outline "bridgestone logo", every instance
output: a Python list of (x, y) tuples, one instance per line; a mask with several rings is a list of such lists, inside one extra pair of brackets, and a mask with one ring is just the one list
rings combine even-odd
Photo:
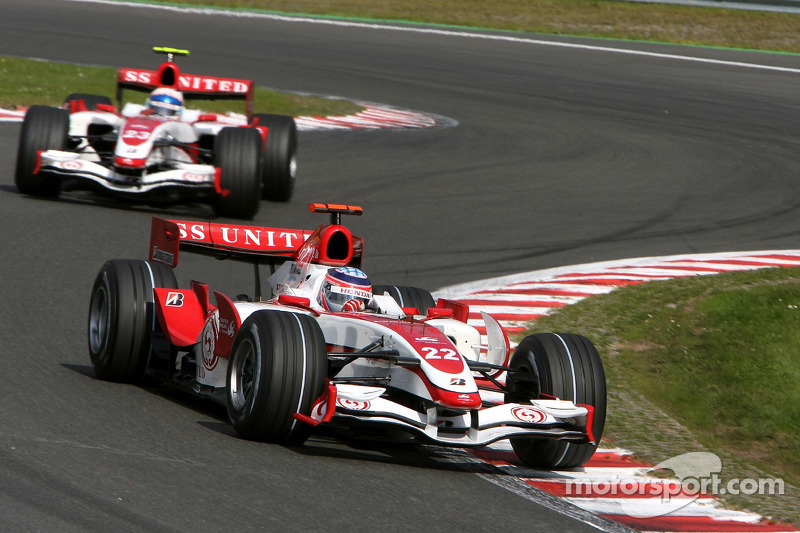
[(170, 292), (167, 296), (166, 301), (166, 305), (172, 307), (182, 307), (184, 300), (184, 295), (179, 292)]

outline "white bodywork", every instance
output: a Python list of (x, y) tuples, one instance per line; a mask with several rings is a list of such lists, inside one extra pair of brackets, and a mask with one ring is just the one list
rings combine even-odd
[[(336, 384), (335, 406), (321, 399), (310, 417), (320, 421), (330, 409), (335, 409), (333, 420), (349, 420), (392, 427), (420, 435), (439, 443), (462, 446), (482, 446), (500, 439), (522, 436), (579, 439), (584, 435), (580, 430), (563, 427), (567, 423), (574, 427), (585, 426), (590, 419), (588, 408), (554, 398), (534, 400), (529, 404), (505, 403), (501, 393), (479, 388), (475, 372), (470, 370), (466, 360), (504, 364), (508, 348), (507, 340), (496, 320), (483, 313), (490, 346), (480, 346), (480, 333), (473, 327), (452, 318), (407, 317), (398, 303), (389, 294), (375, 295), (367, 311), (351, 313), (328, 313), (317, 301), (317, 294), (328, 267), (312, 264), (302, 265), (289, 261), (277, 270), (269, 280), (276, 294), (308, 299), (305, 306), (289, 305), (279, 297), (265, 302), (233, 302), (242, 323), (255, 311), (272, 310), (312, 315), (320, 326), (329, 349), (357, 352), (378, 341), (384, 351), (396, 350), (399, 357), (418, 360), (416, 365), (403, 365), (384, 358), (371, 358), (362, 354), (346, 364), (334, 377), (343, 380), (364, 378), (387, 381), (394, 390), (400, 389), (425, 401), (429, 408), (419, 411), (393, 400), (386, 394), (389, 387), (344, 383)], [(213, 387), (224, 386), (228, 360), (222, 358), (214, 369), (203, 369), (202, 380), (200, 374), (202, 361), (198, 360), (198, 382)], [(437, 389), (455, 397), (478, 398), (478, 406), (460, 409), (440, 405)], [(446, 371), (442, 364), (447, 357), (460, 370)], [(445, 335), (433, 335), (432, 327)], [(341, 358), (348, 361), (347, 352)]]
[[(70, 114), (69, 137), (81, 140), (74, 150), (48, 150), (40, 153), (39, 171), (91, 181), (116, 192), (140, 194), (164, 187), (180, 187), (213, 190), (218, 187), (216, 166), (196, 162), (187, 150), (177, 146), (158, 146), (158, 141), (167, 140), (190, 145), (196, 143), (204, 135), (216, 136), (223, 127), (247, 125), (245, 115), (231, 114), (205, 114), (197, 110), (187, 110), (177, 119), (144, 114), (144, 106), (128, 103), (120, 114), (106, 111), (79, 111)], [(91, 125), (107, 125), (117, 137), (112, 162), (103, 160), (86, 138)]]

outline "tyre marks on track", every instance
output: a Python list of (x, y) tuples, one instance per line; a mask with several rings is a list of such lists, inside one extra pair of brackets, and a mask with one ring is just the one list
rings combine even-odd
[[(795, 532), (800, 530), (790, 525), (772, 522), (758, 514), (724, 508), (716, 497), (690, 490), (677, 479), (665, 479), (647, 475), (655, 466), (635, 461), (633, 452), (615, 447), (605, 439), (585, 467), (563, 471), (542, 471), (530, 468), (519, 462), (509, 442), (498, 442), (484, 449), (470, 452), (506, 475), (511, 475), (550, 495), (559, 497), (584, 510), (639, 531), (663, 532)], [(547, 269), (448, 287), (435, 292), (433, 296), (457, 300), (470, 305), (469, 323), (484, 332), (480, 311), (492, 314), (511, 335), (523, 333), (527, 323), (554, 310), (598, 294), (606, 294), (618, 288), (650, 281), (774, 267), (800, 267), (800, 250), (777, 250), (638, 258)]]

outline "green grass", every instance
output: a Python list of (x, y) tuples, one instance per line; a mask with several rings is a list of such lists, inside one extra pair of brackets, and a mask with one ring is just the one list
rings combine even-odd
[[(432, 3), (426, 0), (381, 1), (367, 0), (173, 0), (167, 4), (203, 5), (211, 7), (393, 21), (406, 21), (551, 34), (652, 41), (794, 53), (800, 53), (800, 15), (742, 10), (594, 0), (510, 0), (488, 3), (482, 0), (442, 0)], [(35, 104), (59, 105), (67, 93), (76, 92), (112, 95), (114, 90), (114, 70), (0, 57), (0, 70), (4, 83), (0, 84), (0, 106), (5, 108)], [(359, 111), (360, 106), (344, 100), (332, 100), (276, 92), (258, 87), (255, 101), (257, 112), (299, 115), (340, 115)], [(209, 111), (229, 111), (229, 104), (207, 106)]]
[[(758, 471), (796, 486), (800, 483), (800, 311), (800, 268), (783, 268), (675, 279), (625, 287), (608, 294), (590, 298), (537, 320), (530, 331), (571, 331), (589, 337), (596, 344), (606, 367), (610, 397), (607, 437), (616, 442), (641, 446), (642, 441), (658, 443), (658, 451), (650, 460), (659, 461), (694, 450), (680, 433), (688, 429), (696, 442), (728, 458), (721, 476), (744, 478)], [(794, 501), (783, 513), (793, 520), (799, 520), (796, 489), (784, 502)], [(654, 422), (654, 405), (684, 428)]]
[(505, 0), (501, 2), (487, 2), (483, 0), (401, 0), (172, 0), (172, 4), (187, 4), (279, 12), (373, 19), (391, 21), (406, 21), (551, 34), (637, 40), (800, 53), (800, 15), (771, 12), (601, 0)]
[[(116, 68), (93, 67), (0, 56), (0, 78), (3, 82), (0, 86), (0, 108), (24, 107), (35, 104), (59, 106), (69, 93), (84, 93), (105, 95), (115, 99), (116, 87)], [(345, 115), (357, 112), (363, 107), (349, 101), (279, 92), (257, 86), (254, 98), (254, 111), (260, 113), (274, 113), (295, 116), (316, 116)], [(217, 101), (193, 100), (188, 106), (208, 111), (217, 112), (233, 111), (244, 112), (244, 101)], [(133, 91), (125, 91), (124, 99), (143, 104), (147, 94)], [(153, 65), (144, 68), (156, 68), (159, 59), (154, 56)]]

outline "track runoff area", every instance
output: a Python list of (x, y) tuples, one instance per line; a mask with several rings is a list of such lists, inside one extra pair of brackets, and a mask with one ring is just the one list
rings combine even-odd
[[(583, 468), (566, 471), (536, 471), (520, 463), (508, 442), (499, 442), (471, 453), (503, 472), (545, 493), (565, 500), (585, 511), (639, 531), (660, 532), (777, 532), (800, 531), (791, 525), (772, 522), (759, 514), (723, 508), (717, 496), (727, 494), (783, 494), (784, 484), (780, 479), (737, 479), (723, 482), (718, 475), (722, 468), (721, 460), (716, 455), (706, 452), (689, 452), (656, 465), (636, 462), (633, 451), (618, 448), (604, 439), (596, 453)], [(470, 306), (469, 322), (480, 329), (483, 324), (480, 313), (485, 312), (496, 318), (510, 335), (523, 333), (528, 323), (552, 311), (595, 295), (607, 293), (624, 286), (651, 281), (765, 268), (800, 266), (800, 249), (771, 251), (724, 253), (640, 258), (578, 265), (535, 271), (448, 287), (435, 292), (433, 296), (462, 301)], [(665, 479), (648, 475), (652, 470), (669, 469), (676, 473), (676, 478)]]

